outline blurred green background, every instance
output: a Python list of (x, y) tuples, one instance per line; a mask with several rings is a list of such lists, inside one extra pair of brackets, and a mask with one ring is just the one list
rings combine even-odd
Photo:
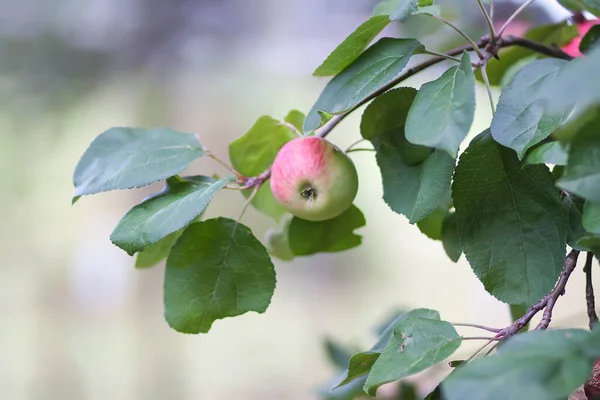
[[(325, 354), (322, 341), (328, 337), (363, 350), (375, 340), (374, 328), (394, 310), (421, 307), (438, 309), (446, 320), (501, 326), (509, 324), (509, 309), (486, 293), (463, 257), (456, 265), (447, 258), (440, 243), (430, 240), (384, 204), (379, 173), (371, 152), (352, 153), (360, 174), (361, 189), (356, 202), (367, 218), (362, 247), (343, 253), (301, 258), (289, 263), (277, 262), (277, 289), (267, 312), (217, 321), (207, 335), (184, 335), (171, 330), (163, 319), (162, 292), (163, 264), (148, 270), (134, 270), (133, 259), (109, 242), (109, 234), (126, 210), (162, 186), (157, 184), (140, 190), (105, 193), (84, 198), (71, 208), (72, 172), (79, 158), (96, 135), (113, 126), (164, 126), (199, 134), (203, 144), (214, 153), (226, 159), (228, 143), (241, 135), (264, 113), (280, 119), (292, 108), (307, 112), (327, 81), (310, 74), (336, 45), (370, 15), (375, 0), (202, 0), (0, 0), (0, 235), (0, 399), (99, 399), (213, 399), (317, 399), (319, 387), (337, 374)], [(451, 31), (419, 16), (404, 26), (389, 26), (383, 35), (419, 36), (429, 47), (441, 49), (463, 44)], [(586, 326), (583, 276), (580, 269), (569, 283), (566, 299), (557, 305), (554, 325)], [(468, 29), (476, 38), (486, 33), (474, 0), (441, 1), (446, 16), (460, 24), (478, 18)], [(206, 214), (236, 217), (244, 202), (239, 192), (220, 192)], [(540, 0), (527, 16), (529, 22), (544, 23), (569, 16), (552, 0)], [(329, 139), (343, 147), (357, 140), (360, 112), (354, 113), (332, 133)], [(479, 85), (477, 118), (472, 136), (488, 126), (491, 116), (484, 88)], [(243, 220), (261, 239), (274, 222), (250, 209)], [(415, 377), (421, 392), (426, 394), (448, 370), (438, 367)], [(225, 173), (221, 167), (208, 158), (193, 163), (188, 173)], [(443, 65), (406, 83), (415, 87), (443, 72)], [(498, 6), (498, 17), (507, 16), (517, 5), (506, 2)], [(466, 355), (477, 343), (460, 351)]]

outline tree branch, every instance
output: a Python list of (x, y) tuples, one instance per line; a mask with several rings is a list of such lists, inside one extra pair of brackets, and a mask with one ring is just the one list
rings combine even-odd
[(536, 329), (546, 329), (550, 321), (554, 305), (556, 301), (564, 292), (565, 287), (570, 275), (575, 267), (580, 252), (576, 250), (572, 250), (566, 257), (563, 269), (558, 281), (552, 291), (541, 299), (535, 304), (520, 318), (515, 321), (510, 325), (502, 330), (496, 337), (504, 339), (514, 335), (529, 323), (532, 318), (542, 309), (546, 308), (542, 320)]
[(586, 295), (587, 313), (589, 321), (589, 327), (591, 331), (598, 321), (598, 317), (595, 310), (595, 300), (593, 284), (592, 279), (592, 269), (593, 253), (588, 251), (587, 255), (584, 270), (586, 277)]
[[(461, 55), (464, 51), (474, 51), (473, 45), (466, 45), (448, 51), (444, 53), (445, 57), (434, 57), (410, 68), (389, 83), (380, 88), (371, 94), (344, 113), (335, 116), (320, 130), (314, 135), (318, 137), (325, 137), (341, 122), (350, 114), (365, 104), (396, 86), (407, 79), (426, 69), (443, 61), (448, 57)], [(498, 49), (514, 46), (524, 47), (544, 55), (565, 60), (572, 60), (573, 58), (559, 49), (553, 47), (549, 47), (525, 38), (510, 35), (500, 38), (493, 42), (489, 35), (483, 37), (479, 42), (475, 43), (478, 48), (485, 48), (487, 52), (486, 59), (497, 56)], [(265, 181), (270, 178), (270, 168), (257, 176), (240, 180), (245, 184), (244, 188), (250, 188)]]
[(553, 290), (549, 293), (547, 303), (541, 321), (535, 329), (538, 330), (542, 330), (547, 329), (551, 320), (554, 306), (559, 297), (564, 294), (566, 285), (568, 280), (576, 265), (578, 257), (580, 252), (576, 250), (572, 250), (566, 258), (563, 270), (557, 283)]

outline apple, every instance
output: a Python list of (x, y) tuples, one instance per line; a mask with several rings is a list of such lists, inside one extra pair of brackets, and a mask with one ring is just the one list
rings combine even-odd
[(562, 51), (563, 51), (573, 57), (579, 57), (583, 56), (579, 48), (582, 39), (593, 26), (600, 23), (600, 19), (596, 19), (592, 20), (585, 20), (576, 22), (576, 23), (578, 29), (579, 35), (566, 45), (561, 47)]
[(333, 218), (341, 214), (351, 206), (356, 196), (358, 189), (358, 176), (356, 168), (351, 159), (335, 145), (321, 137), (310, 136), (296, 138), (282, 146), (277, 155), (272, 166), (270, 182), (271, 190), (276, 200), (289, 212), (295, 216), (309, 221), (320, 221)]

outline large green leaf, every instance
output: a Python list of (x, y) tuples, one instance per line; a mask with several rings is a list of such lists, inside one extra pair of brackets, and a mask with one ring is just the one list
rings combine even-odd
[(461, 344), (461, 338), (451, 324), (445, 321), (418, 317), (409, 317), (397, 324), (390, 342), (373, 365), (366, 381), (364, 388), (373, 397), (378, 387), (386, 383), (398, 380), (422, 371), (431, 366), (440, 362), (455, 352)]
[(321, 221), (310, 221), (294, 217), (289, 225), (288, 237), (290, 248), (293, 254), (297, 256), (302, 256), (314, 254), (321, 252), (337, 252), (349, 249), (360, 245), (362, 241), (362, 237), (354, 233), (354, 230), (366, 225), (366, 221), (362, 213), (356, 206), (352, 205), (349, 209), (340, 215), (332, 219)]
[(184, 333), (207, 333), (215, 320), (240, 315), (250, 311), (263, 313), (269, 305), (276, 283), (274, 267), (265, 248), (254, 236), (249, 228), (240, 223), (226, 218), (217, 218), (191, 224), (183, 233), (172, 248), (167, 261), (164, 288), (164, 301), (165, 317), (171, 328)]
[(464, 52), (460, 64), (449, 69), (439, 78), (423, 85), (419, 91), (411, 107), (406, 120), (406, 137), (409, 142), (419, 145), (427, 146), (448, 152), (450, 156), (456, 157), (461, 143), (468, 133), (474, 118), (475, 106), (475, 82), (470, 57), (467, 52)]
[(392, 210), (408, 217), (411, 223), (415, 223), (426, 217), (436, 209), (448, 191), (455, 162), (446, 152), (412, 144), (407, 141), (404, 134), (404, 124), (408, 111), (417, 91), (411, 88), (400, 88), (381, 95), (366, 108), (361, 121), (361, 135), (371, 141), (377, 152), (376, 156), (383, 182), (384, 200)]
[(552, 289), (562, 269), (566, 248), (566, 227), (558, 193), (548, 168), (543, 165), (522, 166), (513, 151), (496, 143), (487, 129), (473, 140), (467, 150), (462, 154), (454, 175), (453, 196), (459, 234), (464, 252), (475, 273), (485, 286), (486, 290), (499, 299), (510, 304), (533, 304)]
[(545, 111), (543, 102), (540, 98), (540, 90), (549, 82), (554, 81), (559, 71), (567, 62), (563, 60), (553, 59), (543, 59), (532, 62), (520, 69), (502, 92), (491, 125), (491, 133), (495, 140), (501, 144), (515, 150), (521, 160), (527, 150), (547, 137), (566, 120), (570, 113), (571, 109), (551, 112)]
[(176, 176), (168, 179), (164, 189), (131, 209), (120, 221), (110, 236), (111, 241), (130, 255), (142, 250), (151, 245), (156, 243), (165, 236), (182, 228), (204, 211), (216, 193), (236, 178), (232, 176), (218, 181), (212, 178), (203, 176), (197, 176), (182, 178)]
[(596, 202), (588, 200), (584, 203), (582, 218), (583, 227), (589, 232), (595, 234), (600, 234), (600, 202)]
[(565, 214), (568, 220), (567, 235), (567, 244), (572, 247), (578, 250), (585, 251), (586, 249), (578, 245), (579, 240), (584, 237), (590, 235), (583, 226), (582, 221), (582, 216), (584, 200), (579, 198), (574, 198), (571, 196), (566, 196), (562, 201), (562, 206)]
[(595, 202), (600, 202), (600, 115), (593, 119), (580, 128), (571, 142), (568, 153), (568, 163), (563, 174), (557, 183), (558, 186), (572, 193)]
[(559, 3), (570, 10), (575, 12), (588, 11), (597, 16), (600, 16), (600, 0), (558, 0)]
[(420, 231), (424, 234), (431, 239), (436, 240), (441, 240), (442, 236), (442, 229), (443, 221), (447, 214), (448, 214), (448, 210), (444, 208), (439, 207), (426, 217), (418, 222), (417, 221), (417, 225)]
[(575, 329), (532, 331), (516, 335), (505, 342), (494, 355), (477, 359), (455, 370), (442, 385), (442, 391), (446, 400), (504, 400), (508, 399), (551, 400), (565, 399), (576, 389), (585, 382), (590, 373), (593, 362), (600, 349), (598, 330), (592, 332)]
[(390, 82), (401, 73), (412, 55), (421, 53), (424, 48), (416, 39), (402, 39), (382, 38), (370, 47), (363, 53), (350, 65), (332, 79), (326, 86), (308, 114), (304, 126), (304, 132), (311, 132), (322, 125), (319, 111), (331, 114), (340, 114), (356, 106), (373, 93)]
[(111, 128), (99, 135), (85, 152), (79, 161), (74, 171), (73, 180), (75, 188), (74, 195), (74, 202), (79, 196), (119, 189), (127, 189), (144, 186), (177, 174), (186, 168), (190, 162), (204, 155), (205, 151), (194, 134), (180, 132), (165, 128), (142, 129), (130, 128)]
[[(297, 137), (296, 133), (286, 125), (275, 119), (268, 116), (261, 116), (254, 124), (249, 131), (229, 145), (229, 155), (234, 169), (241, 174), (248, 177), (256, 176), (270, 168), (278, 152), (285, 143)], [(262, 184), (251, 204), (262, 213), (269, 216), (278, 221), (285, 213), (283, 207), (276, 201), (271, 192), (269, 184)], [(297, 117), (292, 114), (288, 115), (292, 125), (297, 122)], [(246, 198), (250, 195), (250, 189), (242, 192)]]
[(544, 163), (556, 165), (566, 165), (568, 157), (567, 152), (563, 146), (559, 141), (551, 141), (553, 142), (544, 143), (531, 149), (525, 157), (524, 162), (526, 164), (544, 164)]
[[(512, 67), (524, 60), (531, 57), (536, 58), (540, 58), (544, 56), (529, 49), (517, 46), (514, 46), (501, 50), (499, 54), (500, 60), (492, 59), (488, 60), (487, 65), (487, 72), (491, 85), (501, 85), (504, 77)], [(549, 24), (535, 27), (526, 32), (525, 38), (549, 46), (563, 46), (567, 44), (578, 35), (578, 28), (574, 25), (570, 25), (568, 21), (561, 21), (563, 22)], [(481, 73), (479, 69), (476, 73), (476, 78), (480, 81), (482, 81)]]
[(371, 42), (391, 21), (387, 15), (375, 15), (362, 24), (338, 46), (314, 72), (313, 75), (318, 76), (327, 76), (336, 75), (353, 62)]

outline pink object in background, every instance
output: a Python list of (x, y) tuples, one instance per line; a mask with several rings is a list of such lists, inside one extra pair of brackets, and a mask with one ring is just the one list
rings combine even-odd
[(579, 32), (579, 36), (575, 38), (567, 45), (561, 48), (563, 51), (573, 57), (578, 57), (583, 56), (579, 49), (580, 44), (582, 39), (589, 30), (595, 25), (600, 24), (600, 19), (593, 20), (588, 20), (578, 23), (577, 24)]

